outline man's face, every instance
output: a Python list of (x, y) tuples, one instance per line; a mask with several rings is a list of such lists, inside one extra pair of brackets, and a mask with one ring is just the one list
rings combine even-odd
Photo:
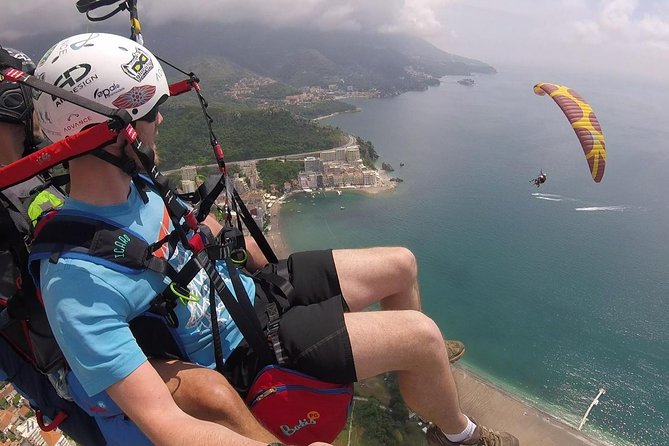
[(150, 122), (142, 120), (136, 121), (135, 128), (142, 142), (150, 147), (155, 150), (156, 138), (158, 134), (158, 127), (162, 124), (163, 120), (162, 114), (158, 112), (155, 120)]
[[(135, 121), (135, 129), (140, 139), (144, 145), (152, 149), (154, 153), (156, 163), (158, 163), (158, 155), (156, 149), (156, 138), (158, 134), (158, 127), (163, 123), (163, 118), (160, 112), (158, 112), (154, 121), (150, 122), (142, 120)], [(129, 145), (125, 147), (127, 152), (138, 164), (139, 161)]]

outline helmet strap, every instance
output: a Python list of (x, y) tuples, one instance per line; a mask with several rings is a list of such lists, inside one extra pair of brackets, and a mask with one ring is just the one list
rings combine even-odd
[(93, 155), (104, 161), (109, 163), (117, 167), (129, 176), (134, 177), (140, 170), (136, 162), (129, 156), (123, 151), (120, 156), (113, 155), (102, 148), (95, 150)]

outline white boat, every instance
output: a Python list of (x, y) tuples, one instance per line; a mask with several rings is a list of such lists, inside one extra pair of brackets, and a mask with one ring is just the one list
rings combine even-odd
[(338, 190), (336, 191), (338, 196), (340, 196), (342, 194), (341, 190)]

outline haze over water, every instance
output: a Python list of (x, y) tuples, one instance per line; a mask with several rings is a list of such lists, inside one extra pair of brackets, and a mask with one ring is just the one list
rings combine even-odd
[[(446, 335), (466, 342), (465, 366), (576, 426), (600, 387), (607, 389), (583, 430), (597, 437), (607, 436), (612, 444), (660, 445), (669, 437), (669, 325), (665, 319), (669, 302), (669, 195), (666, 191), (669, 162), (669, 94), (663, 89), (634, 80), (592, 78), (583, 73), (544, 76), (501, 68), (499, 75), (477, 76), (474, 88), (458, 85), (455, 78), (444, 78), (441, 87), (388, 99), (353, 101), (363, 112), (337, 116), (324, 121), (373, 142), (382, 160), (391, 163), (404, 182), (392, 192), (371, 196), (352, 192), (300, 197), (283, 205), (282, 233), (292, 250), (379, 245), (403, 245), (412, 249), (418, 258), (424, 310), (436, 319)], [(607, 142), (607, 166), (602, 184), (593, 183), (580, 146), (566, 118), (550, 98), (533, 95), (532, 86), (539, 81), (569, 85), (591, 103), (601, 123)], [(543, 169), (548, 175), (548, 183), (537, 189), (528, 182)]]

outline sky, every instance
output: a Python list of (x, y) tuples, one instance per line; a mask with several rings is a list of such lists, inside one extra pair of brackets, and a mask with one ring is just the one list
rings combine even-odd
[[(401, 32), (419, 36), (448, 52), (481, 60), (494, 66), (527, 63), (544, 66), (578, 67), (578, 69), (666, 80), (669, 75), (669, 1), (663, 0), (138, 0), (144, 33), (153, 25), (180, 18), (194, 22), (214, 19), (223, 23), (252, 20), (275, 27), (304, 26), (327, 30), (373, 30), (386, 33)], [(86, 18), (75, 9), (76, 0), (4, 0), (3, 14), (0, 18), (0, 41), (41, 31), (62, 31), (66, 35), (86, 23)], [(119, 23), (119, 32), (127, 34), (127, 12), (112, 19)]]

